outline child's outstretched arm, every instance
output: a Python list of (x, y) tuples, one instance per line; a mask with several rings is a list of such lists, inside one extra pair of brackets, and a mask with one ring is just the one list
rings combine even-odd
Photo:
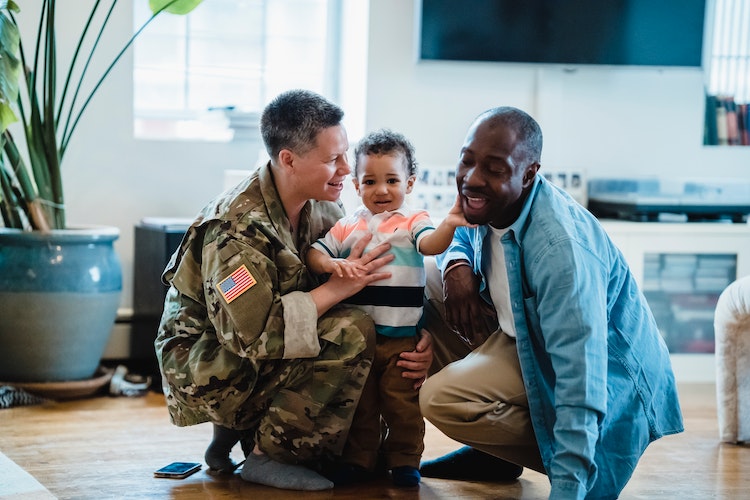
[(321, 251), (314, 248), (310, 248), (307, 253), (306, 258), (307, 265), (310, 270), (317, 274), (335, 274), (340, 277), (357, 277), (362, 276), (365, 272), (364, 268), (357, 263), (344, 259), (334, 258)]
[(467, 222), (463, 214), (460, 199), (458, 195), (453, 206), (445, 218), (432, 233), (423, 237), (419, 243), (419, 252), (424, 255), (436, 255), (441, 253), (447, 249), (450, 244), (454, 234), (456, 227), (461, 226), (476, 227), (476, 224), (471, 224)]

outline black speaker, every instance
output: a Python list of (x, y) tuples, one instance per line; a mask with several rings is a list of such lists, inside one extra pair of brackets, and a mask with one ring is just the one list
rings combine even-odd
[(158, 374), (158, 366), (155, 355), (154, 343), (163, 309), (167, 288), (161, 281), (161, 276), (172, 255), (177, 249), (187, 229), (192, 221), (187, 219), (159, 218), (145, 218), (135, 228), (134, 246), (133, 316), (131, 325), (130, 348), (130, 360), (144, 365), (147, 371)]

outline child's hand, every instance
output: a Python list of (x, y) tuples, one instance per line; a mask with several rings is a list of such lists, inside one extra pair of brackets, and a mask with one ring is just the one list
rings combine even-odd
[(348, 277), (346, 278), (360, 277), (367, 273), (364, 267), (357, 263), (346, 259), (334, 258), (336, 259), (331, 259), (327, 262), (325, 271), (332, 274), (335, 274), (339, 277)]
[(444, 218), (443, 222), (454, 228), (461, 226), (473, 227), (477, 227), (477, 224), (471, 224), (466, 220), (462, 211), (462, 207), (460, 199), (460, 196), (457, 195), (456, 199), (452, 207), (445, 218)]

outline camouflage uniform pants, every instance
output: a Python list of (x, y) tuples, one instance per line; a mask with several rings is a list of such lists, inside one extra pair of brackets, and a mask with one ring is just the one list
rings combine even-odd
[(311, 359), (283, 360), (282, 368), (261, 379), (245, 410), (251, 415), (259, 415), (255, 440), (260, 449), (274, 459), (288, 463), (300, 463), (331, 454), (340, 455), (346, 440), (351, 422), (372, 364), (375, 334), (371, 318), (358, 310), (341, 307), (330, 311), (319, 319), (318, 328), (322, 349), (318, 357)]

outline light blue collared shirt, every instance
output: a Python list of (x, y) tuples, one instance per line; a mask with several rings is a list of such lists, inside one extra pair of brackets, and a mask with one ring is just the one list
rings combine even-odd
[[(563, 191), (538, 175), (519, 217), (501, 240), (505, 254), (520, 364), (527, 392), (532, 421), (542, 457), (552, 486), (550, 498), (616, 498), (631, 476), (646, 446), (656, 438), (683, 431), (682, 418), (669, 354), (645, 299), (639, 289), (621, 252), (612, 242), (596, 218)], [(459, 227), (448, 250), (437, 259), (440, 267), (455, 259), (467, 259), (481, 278), (480, 293), (492, 305), (483, 269), (482, 244), (488, 232), (487, 225), (474, 228)]]

